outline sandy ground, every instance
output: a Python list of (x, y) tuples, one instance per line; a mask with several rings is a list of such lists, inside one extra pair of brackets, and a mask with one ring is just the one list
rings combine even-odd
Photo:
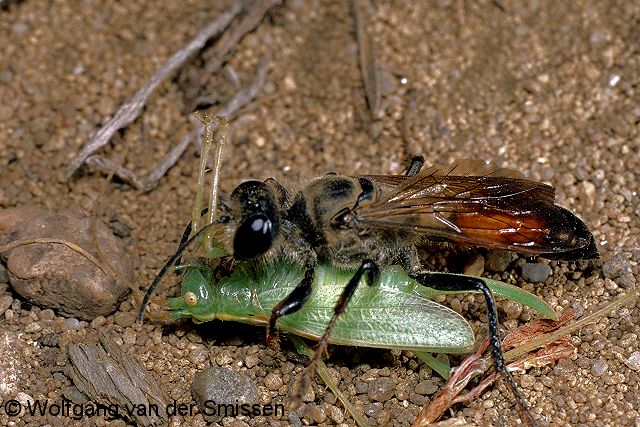
[[(532, 2), (502, 1), (374, 2), (371, 30), (382, 80), (382, 113), (373, 120), (368, 112), (358, 64), (355, 30), (346, 2), (290, 0), (274, 11), (255, 32), (244, 37), (228, 60), (243, 84), (250, 81), (260, 57), (270, 53), (268, 81), (258, 98), (237, 115), (223, 170), (223, 191), (230, 191), (241, 179), (274, 177), (286, 183), (334, 170), (350, 174), (399, 173), (408, 154), (423, 153), (429, 163), (465, 158), (490, 159), (557, 187), (557, 202), (580, 215), (593, 231), (604, 262), (617, 255), (632, 272), (622, 279), (606, 280), (599, 265), (552, 263), (553, 275), (543, 284), (527, 286), (555, 307), (574, 307), (581, 314), (635, 286), (640, 256), (640, 228), (637, 191), (640, 166), (640, 3), (631, 1)], [(208, 1), (48, 2), (29, 0), (4, 3), (0, 16), (0, 207), (34, 205), (57, 209), (71, 204), (88, 206), (104, 183), (104, 175), (87, 166), (68, 181), (65, 168), (81, 147), (174, 51), (183, 46), (199, 29), (225, 9), (229, 3)], [(64, 319), (40, 319), (40, 308), (21, 304), (21, 298), (6, 285), (0, 291), (14, 298), (11, 320), (0, 316), (0, 330), (19, 335), (19, 343), (5, 343), (5, 352), (15, 350), (18, 376), (15, 391), (58, 400), (70, 380), (62, 373), (68, 344), (95, 341), (98, 330), (107, 328), (117, 335), (134, 334), (135, 340), (126, 350), (159, 376), (171, 398), (190, 403), (189, 383), (195, 373), (210, 366), (239, 366), (256, 382), (263, 399), (283, 399), (301, 365), (287, 360), (284, 355), (264, 348), (262, 330), (222, 323), (168, 327), (153, 321), (137, 332), (108, 316), (104, 325), (81, 322), (78, 330), (63, 330)], [(572, 339), (579, 350), (574, 358), (516, 377), (541, 424), (594, 426), (639, 425), (639, 367), (631, 355), (638, 350), (638, 307), (628, 307), (584, 329)], [(138, 262), (134, 282), (141, 287), (150, 282), (167, 256), (173, 252), (189, 216), (197, 167), (196, 149), (192, 147), (152, 192), (142, 193), (116, 181), (101, 200), (100, 219), (124, 223), (132, 235), (124, 241)], [(423, 381), (442, 382), (405, 353), (336, 349), (327, 363), (342, 379), (340, 386), (374, 424), (409, 425), (428, 396), (414, 394), (408, 400), (396, 391), (387, 402), (374, 403), (358, 384), (383, 376), (411, 391)], [(184, 110), (190, 70), (200, 66), (196, 59), (154, 93), (140, 119), (114, 137), (100, 153), (140, 173), (148, 171), (191, 127)], [(456, 415), (481, 425), (515, 425), (517, 414), (503, 383), (467, 407), (456, 407)], [(314, 388), (320, 410), (304, 412), (303, 422), (352, 425), (353, 421), (320, 382)], [(60, 417), (8, 418), (0, 409), (0, 422), (21, 425), (124, 425), (123, 421), (76, 420)], [(60, 338), (57, 346), (44, 346), (28, 323), (45, 321)], [(224, 102), (235, 90), (221, 72), (210, 77), (209, 90)], [(462, 303), (475, 327), (481, 328), (483, 305), (473, 297)], [(224, 425), (289, 425), (290, 419), (244, 418)], [(172, 418), (171, 425), (204, 425), (201, 416)], [(264, 378), (271, 372), (282, 378), (285, 385), (272, 392)], [(258, 355), (261, 362), (249, 369), (242, 364), (248, 355)], [(503, 273), (503, 279), (520, 283), (518, 268)], [(120, 312), (135, 312), (131, 298), (120, 306)], [(211, 357), (189, 357), (205, 349)], [(513, 318), (504, 324), (509, 328), (519, 323)]]

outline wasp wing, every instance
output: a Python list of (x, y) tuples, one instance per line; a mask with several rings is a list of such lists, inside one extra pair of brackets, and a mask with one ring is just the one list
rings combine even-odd
[(444, 166), (438, 165), (426, 169), (414, 176), (366, 176), (370, 180), (377, 182), (382, 190), (380, 197), (368, 203), (363, 203), (354, 213), (356, 226), (364, 228), (374, 228), (423, 233), (426, 238), (439, 238), (462, 244), (498, 249), (514, 250), (527, 255), (541, 255), (548, 258), (571, 259), (594, 258), (598, 256), (593, 237), (584, 223), (569, 211), (554, 204), (554, 188), (548, 185), (525, 179), (521, 173), (507, 169), (499, 168), (492, 164), (473, 160), (464, 160)]

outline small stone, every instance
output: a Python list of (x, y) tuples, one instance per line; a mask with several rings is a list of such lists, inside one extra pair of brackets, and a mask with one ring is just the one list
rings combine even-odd
[(5, 295), (1, 297), (0, 298), (0, 314), (2, 314), (10, 308), (13, 302), (13, 298), (9, 295)]
[(327, 416), (326, 412), (323, 406), (324, 405), (316, 405), (312, 410), (312, 414), (313, 420), (317, 423), (322, 423), (326, 420)]
[(190, 350), (188, 358), (191, 363), (196, 364), (200, 364), (205, 362), (209, 358), (209, 353), (206, 348), (202, 345), (196, 345)]
[(63, 394), (67, 399), (76, 404), (83, 404), (89, 401), (88, 397), (77, 388), (74, 386), (68, 386), (70, 387), (65, 387), (62, 391)]
[(548, 264), (532, 263), (526, 263), (521, 267), (522, 271), (522, 275), (523, 279), (529, 282), (544, 282), (550, 276), (551, 272), (551, 268)]
[(219, 365), (220, 366), (224, 366), (232, 364), (234, 360), (233, 356), (227, 351), (223, 351), (216, 355), (214, 359), (215, 363)]
[(628, 359), (624, 362), (626, 366), (635, 371), (640, 371), (640, 352), (636, 351), (632, 353), (631, 353)]
[(245, 361), (245, 366), (250, 369), (259, 364), (260, 360), (257, 354), (250, 354), (245, 357), (244, 363)]
[(439, 388), (438, 387), (434, 382), (430, 380), (425, 380), (427, 381), (422, 381), (416, 385), (415, 390), (416, 393), (422, 395), (431, 395), (437, 392)]
[(588, 209), (593, 207), (595, 203), (595, 199), (596, 189), (595, 185), (589, 181), (582, 181), (578, 186), (578, 196), (583, 205), (583, 209)]
[(344, 413), (337, 407), (333, 405), (332, 404), (329, 408), (329, 417), (333, 422), (337, 424), (341, 424), (344, 420)]
[(480, 276), (483, 274), (485, 266), (485, 260), (483, 256), (477, 253), (475, 256), (468, 260), (463, 270), (463, 274), (474, 276)]
[(69, 330), (78, 330), (81, 328), (81, 324), (79, 320), (75, 318), (68, 318), (65, 323), (66, 329)]
[(135, 344), (137, 340), (136, 332), (132, 329), (128, 328), (124, 330), (122, 337), (123, 343), (127, 345), (131, 346)]
[(592, 374), (597, 377), (599, 377), (603, 375), (608, 369), (608, 363), (602, 359), (598, 359), (592, 363), (591, 370)]
[(26, 333), (33, 333), (38, 332), (42, 330), (42, 328), (40, 324), (36, 322), (35, 322), (28, 324), (24, 329)]
[(630, 263), (625, 257), (620, 255), (616, 255), (609, 260), (603, 264), (602, 269), (603, 275), (607, 278), (611, 279), (615, 279), (624, 275), (632, 273), (632, 269)]
[(103, 316), (97, 316), (92, 320), (90, 324), (91, 328), (95, 329), (99, 329), (102, 326), (106, 324), (106, 318)]
[(114, 322), (118, 325), (124, 328), (131, 327), (134, 323), (136, 318), (136, 314), (132, 312), (119, 312), (114, 315)]
[(370, 399), (375, 401), (384, 402), (388, 400), (393, 396), (395, 387), (395, 383), (390, 379), (386, 377), (379, 377), (381, 378), (376, 378), (369, 382), (368, 395)]
[(363, 394), (367, 393), (369, 388), (369, 384), (365, 382), (358, 379), (357, 378), (354, 382), (355, 389), (357, 394)]
[(506, 251), (492, 251), (488, 253), (485, 264), (485, 268), (490, 272), (499, 273), (506, 271), (509, 266), (517, 257), (514, 253)]
[(375, 417), (383, 408), (383, 403), (379, 402), (374, 402), (365, 406), (365, 408), (364, 413), (369, 417)]
[(118, 219), (110, 221), (110, 225), (111, 229), (116, 236), (123, 238), (130, 237), (131, 233), (130, 234), (130, 229), (127, 224)]
[(40, 312), (38, 317), (40, 320), (49, 321), (54, 319), (55, 318), (55, 314), (53, 310), (49, 309), (45, 309)]
[(50, 333), (46, 334), (43, 334), (37, 341), (41, 346), (48, 347), (54, 347), (58, 346), (59, 342), (59, 334), (55, 333)]
[(279, 390), (282, 386), (283, 382), (282, 378), (278, 375), (272, 372), (265, 377), (264, 382), (266, 387), (270, 390), (275, 391)]
[(194, 399), (197, 403), (201, 413), (206, 421), (211, 422), (218, 422), (223, 418), (224, 414), (217, 413), (213, 414), (206, 406), (206, 402), (215, 402), (216, 405), (234, 405), (245, 403), (253, 404), (258, 402), (258, 391), (257, 387), (246, 375), (224, 368), (212, 367), (196, 375), (191, 386), (191, 393)]
[[(5, 254), (10, 283), (17, 293), (39, 307), (55, 309), (63, 315), (89, 321), (98, 315), (105, 315), (113, 312), (129, 290), (127, 284), (123, 281), (114, 279), (91, 261), (65, 245), (50, 243), (18, 246)], [(91, 230), (91, 215), (79, 208), (69, 208), (63, 211), (55, 212), (32, 206), (0, 210), (0, 221), (3, 225), (3, 233), (15, 240), (40, 238), (64, 240), (83, 248), (98, 259)], [(132, 268), (130, 259), (119, 242), (102, 222), (98, 221), (96, 229), (96, 236), (103, 254), (120, 274), (127, 278), (132, 278)]]

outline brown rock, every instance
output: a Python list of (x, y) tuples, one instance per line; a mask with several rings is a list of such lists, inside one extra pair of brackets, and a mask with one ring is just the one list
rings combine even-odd
[[(39, 243), (20, 246), (6, 253), (10, 282), (16, 292), (34, 304), (44, 308), (56, 309), (61, 314), (91, 321), (96, 316), (109, 314), (116, 309), (128, 290), (128, 284), (113, 279), (107, 266), (100, 268), (80, 254), (63, 244), (53, 243)], [(65, 240), (73, 243), (84, 249), (100, 260), (92, 241), (90, 214), (78, 208), (70, 208), (62, 212), (56, 213), (38, 207), (19, 207), (0, 211), (0, 244), (6, 244), (18, 240), (44, 238)], [(123, 278), (131, 280), (132, 274), (131, 262), (118, 241), (104, 224), (98, 221), (96, 228), (97, 240), (104, 255)]]

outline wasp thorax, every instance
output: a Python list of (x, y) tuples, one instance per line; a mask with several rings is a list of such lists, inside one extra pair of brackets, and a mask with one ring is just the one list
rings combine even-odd
[(274, 195), (270, 188), (261, 181), (248, 181), (238, 185), (231, 195), (231, 203), (240, 219), (233, 240), (234, 257), (241, 259), (253, 259), (259, 257), (269, 250), (278, 233), (280, 224), (279, 213)]

